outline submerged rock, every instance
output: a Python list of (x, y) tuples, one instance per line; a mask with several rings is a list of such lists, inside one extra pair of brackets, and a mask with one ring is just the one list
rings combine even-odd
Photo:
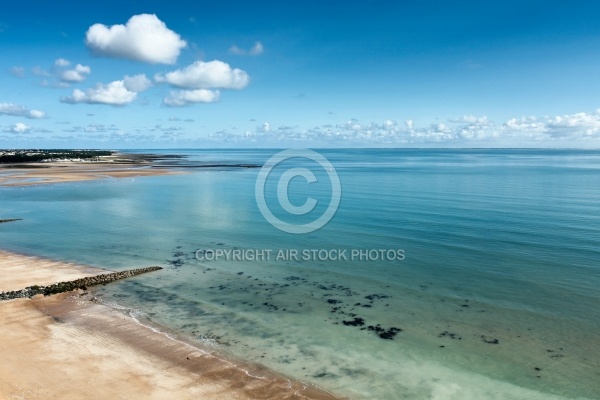
[(344, 325), (351, 326), (363, 326), (365, 323), (364, 319), (359, 317), (355, 317), (353, 320), (347, 321), (342, 321)]

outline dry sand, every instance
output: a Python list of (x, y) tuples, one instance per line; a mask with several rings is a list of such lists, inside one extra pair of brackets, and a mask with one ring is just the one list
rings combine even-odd
[[(276, 374), (260, 366), (228, 360), (220, 355), (189, 344), (163, 328), (144, 324), (118, 310), (102, 305), (90, 294), (79, 291), (48, 297), (38, 296), (32, 299), (20, 299), (0, 302), (0, 399), (208, 399), (336, 399), (331, 394)], [(92, 275), (105, 271), (17, 255), (0, 251), (0, 276), (3, 287), (17, 288)], [(14, 282), (9, 278), (14, 275), (20, 277)], [(32, 277), (27, 283), (25, 275)]]
[(5, 291), (13, 291), (20, 290), (28, 286), (35, 285), (45, 286), (60, 282), (74, 280), (104, 273), (113, 272), (86, 266), (54, 261), (31, 256), (20, 255), (0, 250), (0, 292)]
[(107, 163), (95, 163), (87, 162), (83, 163), (71, 162), (63, 163), (25, 164), (25, 168), (21, 165), (16, 165), (11, 168), (4, 168), (0, 169), (0, 186), (28, 186), (53, 183), (85, 181), (100, 179), (109, 177), (114, 178), (120, 178), (177, 174), (182, 172), (163, 168), (151, 168), (146, 165), (140, 166), (136, 166), (129, 164)]

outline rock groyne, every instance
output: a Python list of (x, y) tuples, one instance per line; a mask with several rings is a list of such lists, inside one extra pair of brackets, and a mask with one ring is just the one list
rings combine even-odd
[(151, 267), (141, 268), (118, 272), (98, 275), (83, 278), (71, 281), (60, 282), (46, 286), (39, 286), (35, 285), (16, 291), (0, 292), (0, 301), (5, 300), (9, 300), (19, 298), (29, 298), (39, 294), (42, 294), (46, 296), (79, 289), (85, 290), (90, 286), (110, 283), (114, 281), (149, 272), (160, 270), (163, 268), (155, 265)]

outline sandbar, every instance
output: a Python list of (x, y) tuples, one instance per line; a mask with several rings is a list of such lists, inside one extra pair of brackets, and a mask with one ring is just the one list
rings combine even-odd
[(21, 164), (0, 169), (0, 186), (27, 186), (67, 182), (73, 182), (86, 181), (109, 178), (129, 178), (146, 176), (169, 175), (183, 173), (181, 171), (165, 168), (151, 168), (147, 165), (137, 165), (113, 163), (90, 163), (92, 162), (78, 163), (68, 163)]

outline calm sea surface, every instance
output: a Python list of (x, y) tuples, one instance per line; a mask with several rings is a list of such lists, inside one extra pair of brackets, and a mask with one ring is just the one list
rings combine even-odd
[[(338, 172), (342, 190), (340, 207), (330, 222), (319, 230), (298, 236), (275, 229), (261, 214), (254, 195), (259, 168), (188, 168), (187, 174), (0, 189), (0, 218), (20, 218), (24, 221), (0, 225), (0, 248), (117, 270), (159, 264), (165, 270), (102, 287), (100, 295), (104, 301), (133, 310), (135, 315), (159, 323), (231, 356), (260, 363), (283, 373), (357, 399), (600, 399), (600, 151), (552, 150), (374, 150), (319, 150)], [(289, 200), (296, 207), (310, 197), (318, 200), (314, 213), (324, 213), (331, 191), (326, 170), (290, 159), (280, 169), (306, 167), (315, 173), (318, 183), (295, 178), (290, 181)], [(262, 164), (278, 150), (161, 150), (154, 153), (188, 155), (186, 162)], [(310, 216), (286, 216), (278, 200), (276, 183), (267, 183), (265, 197), (275, 215), (288, 222), (307, 222)], [(270, 259), (203, 259), (219, 251), (242, 250), (246, 255), (270, 249)], [(352, 251), (401, 250), (404, 257), (353, 257)], [(301, 257), (309, 251), (327, 250), (327, 257)], [(297, 260), (288, 253), (276, 260), (278, 250), (298, 250)]]

